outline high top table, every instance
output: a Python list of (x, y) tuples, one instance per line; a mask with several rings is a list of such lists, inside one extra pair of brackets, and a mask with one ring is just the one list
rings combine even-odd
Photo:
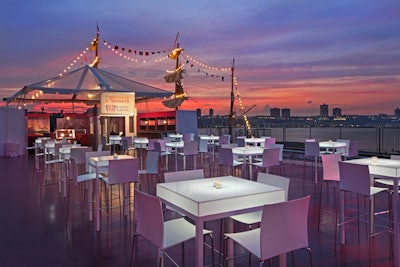
[[(166, 204), (185, 215), (194, 220), (196, 225), (195, 254), (195, 266), (199, 267), (204, 265), (203, 260), (203, 228), (204, 222), (219, 219), (228, 218), (233, 215), (261, 210), (265, 204), (270, 204), (285, 201), (285, 191), (284, 189), (231, 176), (225, 176), (211, 178), (164, 183), (158, 183), (156, 189), (156, 194)], [(286, 264), (285, 258), (282, 256), (280, 262), (282, 267)], [(217, 189), (214, 185), (216, 181), (221, 184), (221, 188)], [(232, 246), (229, 252), (233, 253)]]
[[(366, 158), (350, 160), (344, 162), (355, 164), (368, 165), (369, 167), (370, 175), (376, 178), (382, 178), (393, 179), (394, 184), (392, 188), (398, 188), (399, 184), (400, 174), (400, 161), (396, 160), (383, 158), (370, 157)], [(400, 266), (399, 247), (400, 230), (399, 225), (399, 210), (400, 206), (399, 201), (399, 194), (394, 192), (392, 199), (393, 206), (394, 230), (394, 260), (395, 266)], [(343, 245), (345, 241), (345, 232), (342, 226), (340, 229), (340, 240)], [(340, 222), (342, 223), (344, 218), (343, 209), (343, 205), (341, 201), (340, 214)]]
[(331, 141), (325, 141), (319, 142), (319, 147), (325, 149), (327, 153), (336, 153), (338, 148), (346, 148), (347, 144), (343, 142)]
[(119, 156), (115, 157), (112, 155), (108, 156), (92, 157), (89, 158), (89, 168), (90, 168), (96, 172), (96, 178), (94, 181), (95, 200), (96, 220), (96, 231), (100, 231), (101, 227), (101, 223), (100, 212), (101, 208), (100, 201), (100, 190), (99, 186), (100, 172), (105, 171), (107, 171), (109, 163), (109, 161), (113, 160), (130, 159), (134, 157), (127, 155), (117, 155)]
[(262, 155), (263, 153), (264, 148), (263, 148), (259, 146), (247, 146), (243, 147), (236, 147), (232, 148), (232, 151), (233, 155), (242, 156), (243, 158), (243, 163), (242, 168), (243, 178), (247, 178), (246, 172), (247, 170), (247, 163), (249, 166), (249, 179), (252, 180), (252, 171), (251, 167), (252, 159), (253, 156)]

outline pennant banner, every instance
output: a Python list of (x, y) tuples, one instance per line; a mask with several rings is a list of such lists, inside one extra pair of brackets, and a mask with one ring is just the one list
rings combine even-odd
[(118, 51), (120, 50), (123, 52), (132, 53), (135, 55), (143, 56), (147, 56), (159, 54), (166, 53), (170, 53), (171, 50), (167, 50), (151, 51), (146, 51), (135, 49), (128, 48), (119, 46), (120, 45), (110, 43), (103, 40), (104, 45), (108, 45), (112, 47), (113, 47), (113, 49)]

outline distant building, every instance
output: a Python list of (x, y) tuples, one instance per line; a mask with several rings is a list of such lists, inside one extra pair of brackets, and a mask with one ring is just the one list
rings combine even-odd
[(290, 108), (283, 108), (281, 114), (282, 118), (290, 118), (291, 116), (291, 112)]
[(214, 110), (212, 109), (213, 108), (209, 109), (209, 116), (212, 117), (213, 117)]
[(342, 112), (341, 108), (333, 108), (333, 116), (334, 118), (338, 118), (342, 116)]
[(199, 108), (195, 111), (197, 111), (197, 118), (201, 118), (201, 109)]
[(400, 108), (396, 108), (394, 114), (396, 118), (400, 118)]
[(276, 118), (280, 118), (281, 116), (280, 112), (281, 112), (280, 108), (271, 108), (270, 111), (270, 116)]
[(320, 105), (320, 116), (323, 117), (328, 117), (329, 114), (328, 113), (329, 106), (328, 105), (324, 103), (325, 104)]

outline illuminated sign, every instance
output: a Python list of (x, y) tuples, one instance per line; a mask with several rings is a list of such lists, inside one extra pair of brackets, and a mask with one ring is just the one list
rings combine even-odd
[(131, 116), (135, 115), (135, 93), (101, 93), (101, 116)]

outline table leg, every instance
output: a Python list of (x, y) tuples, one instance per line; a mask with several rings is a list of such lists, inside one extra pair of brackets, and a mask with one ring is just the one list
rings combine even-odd
[(316, 156), (315, 159), (314, 165), (315, 171), (315, 184), (319, 183), (318, 182), (318, 170), (317, 172), (318, 168), (318, 159)]
[(203, 243), (204, 242), (203, 229), (204, 221), (199, 219), (197, 220), (196, 221), (196, 231), (195, 250), (195, 266), (198, 267), (202, 267), (204, 266), (203, 259), (204, 252)]
[(95, 193), (95, 198), (96, 216), (96, 227), (97, 231), (100, 231), (101, 226), (100, 217), (101, 219), (100, 212), (100, 192), (99, 185), (100, 187), (99, 178), (99, 168), (96, 168), (96, 178), (94, 182), (95, 188), (94, 187)]
[(342, 191), (340, 191), (338, 196), (339, 200), (339, 213), (340, 211), (339, 218), (339, 234), (340, 242), (341, 244), (345, 244), (345, 235), (344, 216), (344, 192)]
[[(394, 235), (393, 233), (394, 239), (394, 262), (395, 266), (400, 266), (399, 247), (399, 237), (400, 239), (399, 232), (399, 195), (396, 191), (393, 194), (393, 200), (392, 198), (393, 203), (394, 231)], [(394, 180), (394, 184), (393, 188), (398, 188), (399, 184), (399, 178), (395, 178)]]
[(175, 171), (178, 171), (177, 158), (177, 147), (175, 150)]

